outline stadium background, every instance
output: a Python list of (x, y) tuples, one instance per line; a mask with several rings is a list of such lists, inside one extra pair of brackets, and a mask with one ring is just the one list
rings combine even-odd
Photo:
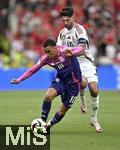
[[(58, 33), (62, 27), (61, 20), (59, 16), (59, 12), (64, 6), (68, 6), (72, 5), (75, 11), (75, 20), (79, 23), (83, 25), (86, 29), (88, 33), (90, 41), (90, 48), (98, 66), (99, 84), (100, 89), (120, 89), (120, 66), (119, 68), (120, 60), (120, 0), (83, 0), (57, 0), (59, 1), (51, 0), (1, 0), (0, 3), (0, 79), (6, 77), (6, 81), (2, 80), (0, 90), (9, 90), (13, 88), (9, 83), (10, 78), (17, 77), (23, 72), (23, 68), (27, 68), (32, 66), (38, 59), (43, 53), (42, 44), (47, 38), (52, 38), (56, 40)], [(50, 74), (50, 79), (45, 81), (48, 82), (45, 87), (43, 82), (47, 76), (41, 75), (37, 76), (35, 80), (34, 84), (33, 84), (31, 88), (29, 84), (27, 87), (28, 82), (16, 88), (21, 89), (25, 89), (24, 86), (29, 89), (46, 89), (51, 81), (51, 74), (48, 69), (48, 75)], [(38, 76), (44, 76), (42, 77)]]
[[(44, 90), (48, 87), (55, 74), (55, 72), (48, 67), (43, 69), (37, 73), (31, 78), (18, 85), (11, 85), (10, 80), (17, 77), (23, 73), (27, 68), (32, 66), (37, 61), (38, 57), (42, 55), (43, 51), (41, 45), (48, 37), (56, 40), (57, 35), (62, 26), (61, 25), (61, 21), (59, 15), (59, 10), (66, 6), (72, 5), (75, 11), (75, 17), (76, 21), (85, 27), (89, 35), (92, 53), (95, 58), (98, 69), (100, 96), (100, 105), (99, 118), (104, 131), (102, 134), (96, 134), (94, 129), (90, 128), (90, 96), (88, 91), (86, 92), (88, 113), (85, 115), (81, 115), (79, 111), (79, 101), (76, 100), (74, 105), (65, 118), (64, 121), (58, 124), (52, 129), (51, 136), (51, 150), (74, 150), (72, 149), (78, 150), (82, 149), (87, 150), (99, 150), (103, 149), (110, 150), (119, 150), (120, 146), (119, 137), (120, 139), (120, 122), (119, 118), (120, 110), (120, 92), (119, 94), (120, 86), (120, 0), (47, 0), (0, 0), (0, 125), (9, 124), (18, 124), (16, 125), (25, 124), (29, 124), (35, 118), (39, 117), (40, 109), (45, 92)], [(58, 98), (53, 102), (50, 117), (53, 116), (60, 102), (60, 98)]]

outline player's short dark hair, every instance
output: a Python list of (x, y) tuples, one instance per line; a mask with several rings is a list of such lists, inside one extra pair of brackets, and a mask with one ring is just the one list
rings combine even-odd
[(45, 48), (49, 46), (56, 46), (56, 42), (54, 40), (50, 39), (49, 39), (45, 41), (43, 45), (44, 49)]
[(74, 11), (72, 7), (65, 7), (65, 9), (64, 7), (60, 13), (61, 18), (63, 16), (71, 17), (74, 13)]

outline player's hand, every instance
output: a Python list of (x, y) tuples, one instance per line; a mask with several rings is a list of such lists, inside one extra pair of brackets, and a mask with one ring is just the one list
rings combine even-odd
[(19, 84), (21, 82), (17, 79), (13, 79), (9, 82), (11, 82), (11, 84)]
[(64, 52), (66, 56), (72, 56), (72, 53), (70, 49), (66, 49)]

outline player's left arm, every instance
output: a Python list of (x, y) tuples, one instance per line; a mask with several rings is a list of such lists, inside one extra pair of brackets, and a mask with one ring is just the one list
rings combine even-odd
[(86, 29), (82, 26), (79, 25), (79, 30), (82, 32), (77, 32), (78, 39), (77, 40), (77, 44), (78, 46), (82, 46), (86, 48), (89, 48), (89, 40), (88, 35)]
[(44, 61), (45, 62), (44, 60), (41, 61), (40, 59), (34, 66), (29, 69), (24, 73), (23, 72), (23, 76), (22, 74), (19, 78), (15, 79), (13, 79), (10, 81), (12, 85), (13, 84), (18, 84), (24, 80), (28, 78), (38, 71), (41, 67), (45, 65)]
[(61, 30), (57, 38), (57, 40), (56, 45), (61, 46), (63, 45), (62, 34), (63, 31)]
[(84, 48), (85, 50), (85, 48), (89, 48), (89, 43), (88, 38), (87, 40), (84, 36), (84, 38), (79, 38), (77, 42), (77, 45)]

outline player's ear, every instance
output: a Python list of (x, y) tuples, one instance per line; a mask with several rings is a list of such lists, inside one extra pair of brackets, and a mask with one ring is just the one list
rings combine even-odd
[(72, 14), (71, 19), (74, 21), (75, 16), (73, 15)]

